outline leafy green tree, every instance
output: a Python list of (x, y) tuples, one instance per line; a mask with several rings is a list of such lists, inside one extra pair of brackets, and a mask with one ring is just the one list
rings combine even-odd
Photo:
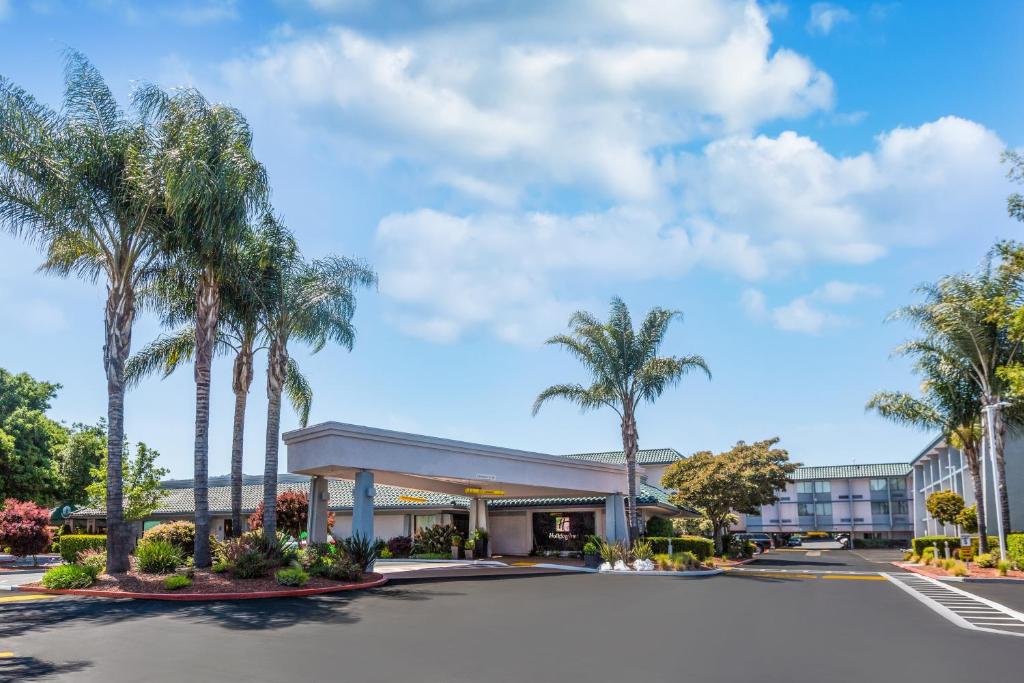
[(954, 492), (946, 490), (933, 492), (926, 498), (926, 508), (930, 515), (942, 525), (950, 525), (954, 524), (965, 508), (963, 497)]
[(263, 263), (272, 264), (268, 280), (263, 328), (269, 343), (267, 377), (268, 402), (263, 500), (265, 533), (272, 537), (276, 530), (276, 512), (281, 403), (282, 393), (288, 390), (294, 404), (307, 406), (307, 411), (300, 414), (300, 423), (308, 422), (310, 387), (296, 382), (295, 364), (289, 355), (289, 344), (294, 341), (306, 343), (316, 354), (332, 341), (351, 351), (355, 337), (355, 328), (352, 321), (356, 308), (355, 288), (377, 286), (377, 276), (369, 266), (358, 260), (335, 256), (308, 261), (303, 258), (290, 232), (276, 219), (267, 215), (261, 227), (260, 238), (264, 246)]
[(7, 80), (0, 77), (0, 226), (39, 245), (47, 254), (41, 270), (64, 277), (75, 275), (92, 282), (102, 280), (106, 288), (104, 323), (103, 365), (107, 382), (108, 475), (107, 480), (107, 571), (114, 574), (128, 570), (128, 538), (123, 524), (120, 457), (123, 450), (124, 420), (124, 364), (129, 355), (138, 292), (156, 273), (157, 218), (161, 212), (158, 179), (154, 173), (153, 152), (149, 131), (142, 121), (125, 116), (99, 72), (79, 52), (66, 52), (64, 103), (59, 112), (50, 109)]
[[(972, 534), (976, 534), (979, 530), (978, 519), (979, 519), (976, 504), (965, 508), (956, 516), (955, 523), (961, 527), (965, 533)], [(979, 544), (981, 540), (979, 537)]]
[(787, 451), (775, 447), (779, 439), (774, 438), (750, 444), (740, 441), (730, 450), (719, 454), (703, 451), (672, 463), (666, 470), (662, 478), (662, 484), (666, 489), (673, 490), (672, 499), (679, 503), (701, 509), (711, 522), (712, 534), (717, 552), (722, 553), (722, 530), (727, 527), (731, 513), (758, 514), (762, 506), (775, 503), (798, 464), (790, 462)]
[(65, 443), (54, 454), (52, 465), (57, 499), (64, 502), (79, 504), (88, 503), (87, 486), (93, 481), (92, 470), (100, 467), (106, 452), (106, 423), (101, 420), (98, 425), (74, 424)]
[(606, 407), (611, 409), (620, 417), (620, 430), (627, 468), (630, 543), (639, 537), (639, 519), (636, 501), (636, 455), (639, 449), (636, 412), (641, 402), (653, 403), (667, 388), (675, 385), (689, 372), (699, 370), (710, 379), (711, 374), (702, 356), (659, 356), (658, 352), (671, 322), (683, 316), (680, 312), (658, 308), (651, 308), (638, 330), (634, 330), (630, 314), (624, 302), (617, 297), (612, 299), (609, 321), (602, 322), (589, 312), (579, 311), (571, 316), (569, 322), (572, 333), (553, 336), (545, 343), (562, 346), (583, 364), (590, 376), (590, 384), (560, 384), (547, 387), (535, 400), (532, 411), (535, 416), (544, 403), (556, 397), (576, 404), (584, 411)]
[(162, 181), (162, 200), (167, 212), (160, 246), (170, 261), (162, 276), (174, 287), (184, 287), (194, 292), (194, 372), (196, 391), (194, 461), (196, 545), (195, 567), (210, 567), (208, 486), (210, 378), (225, 283), (235, 277), (239, 248), (247, 231), (250, 215), (265, 203), (268, 191), (265, 169), (252, 154), (252, 132), (244, 116), (236, 108), (210, 103), (197, 89), (184, 89), (171, 94), (149, 84), (137, 90), (135, 100), (146, 119), (153, 121), (160, 147), (157, 165)]
[[(167, 492), (160, 488), (160, 480), (169, 473), (167, 469), (155, 466), (155, 462), (159, 455), (157, 451), (147, 447), (142, 441), (136, 444), (136, 453), (133, 457), (127, 450), (122, 458), (123, 468), (124, 496), (124, 516), (126, 521), (140, 521), (145, 519), (158, 509)], [(102, 507), (105, 503), (106, 489), (105, 485), (106, 459), (99, 466), (90, 470), (94, 481), (85, 489), (93, 506)]]
[(925, 347), (910, 345), (903, 350), (915, 359), (914, 371), (923, 378), (920, 398), (901, 392), (879, 392), (870, 399), (866, 407), (891, 421), (929, 431), (941, 433), (950, 445), (962, 452), (971, 476), (975, 499), (979, 504), (972, 508), (977, 516), (973, 526), (981, 530), (981, 552), (987, 552), (986, 524), (981, 472), (982, 404), (981, 392), (973, 378), (969, 366), (957, 357)]
[(13, 498), (47, 503), (52, 502), (56, 494), (56, 484), (52, 470), (52, 459), (68, 438), (63, 426), (44, 415), (61, 385), (36, 380), (26, 373), (13, 374), (0, 367), (0, 499)]

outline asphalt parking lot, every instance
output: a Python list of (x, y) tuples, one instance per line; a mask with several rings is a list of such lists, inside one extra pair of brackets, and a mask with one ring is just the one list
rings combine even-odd
[(777, 575), (734, 572), (708, 579), (590, 575), (537, 576), (509, 579), (472, 580), (388, 586), (361, 594), (315, 598), (208, 604), (184, 604), (67, 598), (0, 605), (0, 666), (0, 680), (151, 681), (275, 681), (294, 680), (359, 682), (602, 681), (860, 681), (867, 679), (937, 682), (971, 680), (983, 661), (985, 676), (1017, 680), (1023, 638), (960, 629), (885, 580), (806, 580), (780, 571)]

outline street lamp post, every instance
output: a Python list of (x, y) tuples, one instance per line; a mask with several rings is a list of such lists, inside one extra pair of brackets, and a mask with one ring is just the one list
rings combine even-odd
[(1006, 538), (1002, 515), (1002, 508), (1000, 495), (1001, 481), (1001, 476), (996, 463), (995, 446), (995, 428), (994, 413), (995, 409), (1010, 406), (1009, 402), (1002, 401), (984, 405), (988, 426), (988, 450), (992, 468), (995, 488), (995, 504), (998, 538), (1001, 560), (1007, 560)]

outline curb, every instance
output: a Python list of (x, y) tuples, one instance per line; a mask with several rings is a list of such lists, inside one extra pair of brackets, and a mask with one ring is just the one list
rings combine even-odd
[(723, 569), (711, 569), (713, 570), (695, 571), (661, 571), (657, 570), (643, 571), (630, 570), (628, 571), (619, 571), (611, 570), (598, 572), (599, 574), (606, 575), (639, 576), (655, 576), (672, 577), (699, 578), (717, 575), (725, 573)]
[(157, 600), (185, 602), (303, 597), (379, 587), (387, 583), (389, 578), (380, 574), (371, 574), (378, 577), (370, 581), (340, 586), (316, 588), (303, 588), (278, 591), (219, 593), (194, 594), (158, 593), (131, 593), (116, 591), (107, 591), (83, 589), (55, 589), (19, 587), (17, 590), (28, 593), (38, 593), (60, 595), (74, 595), (115, 599), (134, 599)]
[(1024, 583), (1024, 579), (1020, 578), (1002, 577), (972, 577), (968, 576), (964, 577), (936, 576), (922, 571), (913, 565), (906, 564), (895, 562), (890, 563), (899, 568), (912, 573), (929, 578), (941, 581), (956, 583), (989, 583), (1020, 584)]

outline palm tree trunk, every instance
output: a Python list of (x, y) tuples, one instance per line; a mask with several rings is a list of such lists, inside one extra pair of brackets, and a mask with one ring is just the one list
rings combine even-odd
[(995, 426), (995, 447), (994, 458), (999, 480), (997, 490), (998, 508), (1002, 521), (1002, 527), (1007, 535), (1010, 531), (1010, 513), (1005, 470), (1005, 457), (1006, 423), (1003, 417), (1001, 408), (997, 408), (993, 411)]
[(981, 464), (977, 449), (965, 447), (963, 451), (967, 461), (972, 480), (975, 501), (979, 540), (979, 554), (989, 553), (985, 513), (984, 494), (981, 476)]
[(621, 424), (622, 439), (627, 468), (628, 499), (629, 515), (628, 523), (629, 531), (629, 542), (631, 546), (639, 537), (639, 516), (637, 505), (636, 457), (638, 449), (638, 440), (635, 416), (629, 403), (626, 401)]
[(209, 567), (211, 563), (209, 538), (210, 530), (208, 495), (209, 400), (210, 396), (210, 378), (220, 304), (220, 292), (218, 282), (213, 272), (207, 269), (200, 280), (196, 296), (196, 331), (195, 368), (196, 404), (194, 458), (195, 538), (195, 568)]
[(243, 343), (234, 361), (232, 386), (235, 398), (231, 460), (231, 494), (232, 536), (239, 536), (242, 532), (242, 515), (243, 451), (245, 415), (248, 393), (252, 382), (253, 358), (251, 343), (247, 338)]
[(129, 568), (129, 558), (128, 535), (123, 513), (123, 477), (122, 462), (124, 434), (124, 368), (130, 352), (132, 328), (135, 312), (135, 299), (133, 289), (129, 283), (115, 281), (109, 283), (105, 314), (104, 367), (108, 385), (106, 509), (107, 531), (107, 572), (113, 574), (126, 572)]
[(263, 525), (264, 533), (271, 536), (276, 532), (276, 506), (279, 444), (280, 436), (281, 397), (287, 374), (287, 339), (279, 335), (271, 343), (268, 356), (267, 384), (268, 406), (266, 433), (265, 468), (263, 482), (263, 498), (264, 506)]

